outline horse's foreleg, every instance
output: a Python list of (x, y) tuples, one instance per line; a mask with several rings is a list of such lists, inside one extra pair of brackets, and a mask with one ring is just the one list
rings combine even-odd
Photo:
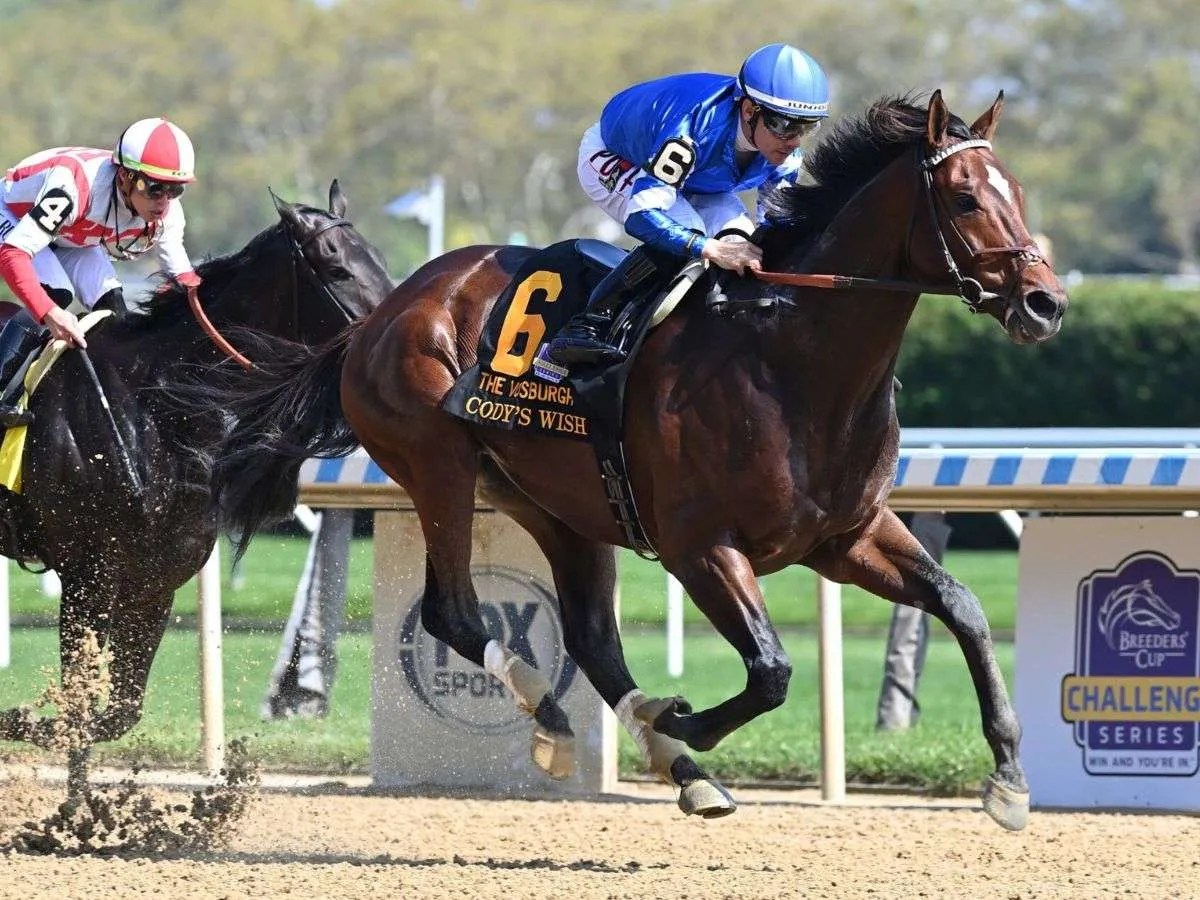
[(72, 748), (68, 753), (67, 780), (67, 799), (82, 797), (88, 791), (88, 777), (91, 755), (91, 746)]
[(792, 667), (766, 611), (764, 601), (752, 568), (744, 555), (728, 546), (713, 546), (702, 556), (681, 561), (672, 560), (670, 568), (696, 604), (721, 634), (738, 652), (747, 667), (747, 684), (739, 694), (708, 710), (693, 712), (680, 701), (662, 711), (654, 721), (657, 729), (682, 740), (696, 750), (711, 750), (726, 736), (759, 715), (781, 705), (786, 698)]
[(985, 785), (982, 798), (985, 810), (1002, 826), (1014, 831), (1024, 827), (1028, 818), (1028, 789), (1018, 755), (1021, 727), (1011, 704), (994, 650), (990, 630), (978, 598), (937, 564), (891, 511), (885, 509), (871, 527), (854, 543), (845, 547), (827, 546), (807, 562), (814, 570), (836, 581), (853, 583), (888, 600), (921, 609), (940, 619), (956, 638), (963, 652), (978, 698), (985, 737), (993, 752), (996, 768)]
[(109, 741), (118, 739), (136, 725), (141, 717), (150, 667), (160, 645), (168, 619), (173, 594), (169, 592), (143, 600), (136, 606), (120, 603), (114, 604), (108, 640), (110, 687), (108, 704), (93, 725), (92, 732), (94, 741)]

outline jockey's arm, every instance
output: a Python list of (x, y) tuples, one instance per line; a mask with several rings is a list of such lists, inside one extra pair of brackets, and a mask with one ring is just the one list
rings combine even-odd
[(163, 221), (163, 232), (157, 247), (157, 254), (164, 270), (185, 286), (199, 286), (200, 279), (193, 269), (190, 259), (184, 246), (185, 219), (182, 207), (178, 200), (173, 200), (166, 216)]
[(32, 258), (25, 250), (7, 243), (0, 244), (0, 276), (18, 299), (29, 309), (39, 323), (43, 322), (48, 312), (57, 306), (42, 286), (32, 263)]
[[(761, 248), (747, 241), (725, 241), (707, 237), (671, 219), (662, 209), (647, 208), (638, 210), (627, 217), (625, 223), (627, 233), (652, 247), (686, 258), (702, 257), (721, 268), (742, 273), (747, 269), (761, 271)], [(635, 192), (633, 199), (635, 203), (641, 194)], [(674, 189), (662, 185), (674, 195)]]
[(18, 298), (30, 311), (38, 322), (46, 325), (54, 338), (63, 340), (85, 349), (87, 345), (83, 330), (76, 316), (67, 310), (60, 308), (49, 296), (41, 284), (32, 263), (32, 258), (21, 248), (5, 243), (0, 245), (0, 275)]

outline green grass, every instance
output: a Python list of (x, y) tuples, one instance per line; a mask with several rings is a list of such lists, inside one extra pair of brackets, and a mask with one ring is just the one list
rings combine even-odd
[[(226, 563), (222, 583), (224, 616), (229, 623), (282, 621), (287, 616), (307, 547), (306, 539), (268, 535), (254, 541), (242, 566), (249, 586), (238, 591), (230, 590), (227, 544), (222, 544)], [(1000, 634), (1013, 633), (1018, 560), (1014, 551), (950, 551), (946, 561), (947, 569), (979, 595), (993, 628)], [(627, 623), (652, 624), (663, 622), (666, 602), (665, 572), (659, 564), (642, 560), (630, 551), (619, 552), (622, 620)], [(816, 627), (816, 576), (808, 569), (793, 567), (762, 579), (769, 611), (777, 627)], [(370, 539), (357, 539), (352, 544), (346, 619), (353, 623), (368, 623), (371, 617), (373, 548)], [(886, 631), (892, 605), (859, 589), (847, 586), (843, 593), (843, 618), (846, 631), (872, 633)], [(41, 595), (35, 579), (12, 569), (12, 615), (45, 618), (56, 615), (57, 604)], [(191, 581), (177, 592), (175, 614), (184, 620), (196, 614), (196, 588)], [(703, 615), (690, 602), (685, 604), (685, 623), (705, 623)]]
[[(366, 772), (369, 751), (371, 636), (364, 630), (343, 635), (331, 714), (326, 720), (262, 723), (258, 713), (303, 558), (305, 541), (291, 538), (268, 538), (257, 541), (246, 560), (247, 589), (223, 595), (226, 621), (259, 623), (253, 630), (230, 630), (223, 639), (227, 737), (248, 736), (253, 751), (267, 767), (326, 772)], [(942, 627), (936, 624), (921, 690), (923, 721), (913, 732), (876, 736), (873, 725), (890, 604), (848, 587), (844, 595), (847, 774), (851, 781), (913, 785), (946, 792), (975, 786), (990, 769), (990, 757), (980, 732), (978, 709), (960, 650)], [(815, 622), (815, 575), (800, 569), (765, 578), (765, 593), (795, 668), (787, 704), (756, 720), (698, 759), (718, 777), (731, 781), (812, 780), (819, 770), (819, 719)], [(665, 673), (665, 640), (661, 626), (665, 597), (663, 569), (626, 553), (622, 555), (622, 606), (626, 652), (632, 672), (648, 695), (684, 694), (698, 709), (717, 703), (741, 689), (745, 672), (735, 652), (710, 629), (690, 603), (685, 605), (688, 628), (683, 678), (671, 679)], [(146, 763), (195, 766), (199, 752), (198, 654), (195, 632), (177, 625), (169, 629), (153, 668), (143, 722), (121, 742), (97, 750), (99, 759), (135, 756)], [(0, 673), (0, 708), (32, 702), (57, 667), (57, 635), (52, 628), (23, 627), (13, 630), (11, 668)], [(1011, 632), (1016, 584), (1015, 553), (950, 553), (947, 568), (977, 591), (996, 629)], [(360, 625), (370, 619), (371, 542), (356, 540), (351, 561), (349, 616)], [(13, 577), (13, 614), (43, 617), (55, 614), (57, 604), (40, 596), (35, 580), (23, 575)], [(633, 742), (622, 733), (619, 766), (625, 776), (641, 771)], [(175, 613), (183, 622), (195, 611), (195, 590), (190, 586), (179, 592)], [(1000, 643), (997, 650), (1011, 688), (1012, 644)], [(14, 744), (0, 744), (5, 752), (25, 751)]]
[[(1017, 579), (1017, 557), (1014, 551), (950, 551), (945, 562), (947, 569), (975, 592), (980, 599), (994, 630), (1010, 635), (1014, 629)], [(665, 572), (659, 564), (645, 561), (629, 551), (622, 551), (620, 557), (622, 621), (633, 623), (657, 623), (663, 621), (666, 601)], [(805, 567), (792, 567), (761, 579), (770, 616), (778, 627), (815, 627), (817, 622), (816, 575)], [(846, 631), (885, 632), (890, 620), (892, 604), (857, 588), (848, 586), (843, 589), (843, 623)], [(703, 614), (689, 602), (684, 605), (686, 623), (705, 622)]]

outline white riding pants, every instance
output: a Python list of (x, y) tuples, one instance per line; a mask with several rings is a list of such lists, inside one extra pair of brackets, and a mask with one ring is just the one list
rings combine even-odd
[[(77, 248), (56, 246), (52, 244), (32, 256), (32, 263), (39, 279), (47, 288), (66, 291), (71, 294), (75, 302), (87, 310), (91, 309), (99, 298), (109, 291), (122, 286), (106, 250), (100, 245)], [(0, 241), (18, 221), (6, 207), (0, 204)]]

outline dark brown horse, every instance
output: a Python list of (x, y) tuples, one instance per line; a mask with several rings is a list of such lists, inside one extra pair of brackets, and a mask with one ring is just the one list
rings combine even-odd
[[(89, 382), (79, 352), (66, 352), (31, 398), (36, 418), (29, 430), (20, 493), (0, 489), (0, 552), (24, 561), (35, 560), (55, 568), (64, 583), (58, 627), (64, 680), (80, 665), (80, 650), (89, 631), (110, 651), (108, 704), (92, 719), (86, 741), (116, 740), (138, 722), (150, 667), (163, 635), (175, 591), (198, 571), (215, 543), (217, 516), (208, 481), (210, 462), (197, 449), (217, 442), (227, 423), (226, 411), (215, 408), (184, 416), (168, 405), (158, 387), (177, 369), (207, 369), (226, 356), (194, 317), (182, 286), (171, 282), (155, 293), (141, 314), (103, 323), (89, 336), (88, 351), (98, 383)], [(240, 324), (299, 341), (325, 342), (376, 306), (392, 286), (381, 254), (345, 220), (346, 199), (335, 180), (329, 192), (330, 211), (276, 200), (279, 219), (239, 252), (200, 263), (199, 302), (220, 333)], [(62, 721), (36, 717), (25, 707), (0, 711), (0, 738), (52, 746)], [(86, 752), (71, 753), (71, 791), (84, 786)], [(112, 409), (107, 417), (98, 384)]]
[(792, 667), (766, 612), (756, 577), (799, 562), (836, 581), (853, 583), (891, 601), (920, 607), (942, 620), (962, 646), (996, 765), (984, 788), (984, 806), (1005, 828), (1021, 828), (1027, 819), (1028, 791), (1018, 756), (1019, 730), (978, 599), (932, 560), (886, 505), (899, 455), (892, 377), (902, 337), (922, 288), (961, 296), (974, 311), (993, 315), (1016, 343), (1042, 342), (1057, 333), (1068, 297), (1026, 230), (1022, 189), (990, 147), (1003, 97), (968, 128), (934, 93), (926, 109), (901, 98), (879, 101), (864, 116), (843, 121), (812, 155), (807, 166), (816, 184), (778, 192), (769, 203), (772, 224), (757, 233), (768, 270), (853, 276), (838, 293), (729, 277), (723, 282), (731, 306), (760, 306), (761, 312), (723, 318), (706, 309), (701, 285), (649, 336), (635, 362), (626, 393), (624, 438), (633, 490), (647, 536), (668, 569), (745, 661), (748, 680), (740, 693), (712, 708), (695, 712), (682, 700), (646, 700), (625, 666), (612, 604), (615, 545), (630, 545), (614, 519), (591, 449), (584, 443), (484, 427), (449, 416), (440, 405), (458, 376), (475, 363), (481, 330), (498, 296), (532, 250), (477, 246), (448, 253), (412, 275), (351, 335), (311, 354), (286, 347), (258, 350), (275, 370), (266, 387), (244, 384), (227, 470), (216, 475), (238, 525), (253, 529), (265, 487), (243, 473), (247, 459), (274, 473), (273, 494), (294, 474), (296, 446), (321, 454), (344, 452), (356, 441), (412, 496), (428, 546), (422, 619), (426, 630), (503, 681), (535, 720), (534, 757), (554, 775), (570, 769), (569, 729), (541, 674), (490, 638), (481, 621), (469, 570), (475, 490), (530, 531), (553, 566), (568, 650), (638, 742), (655, 773), (680, 787), (683, 810), (713, 816), (733, 811), (732, 801), (684, 752), (710, 749), (735, 729), (784, 702)]

